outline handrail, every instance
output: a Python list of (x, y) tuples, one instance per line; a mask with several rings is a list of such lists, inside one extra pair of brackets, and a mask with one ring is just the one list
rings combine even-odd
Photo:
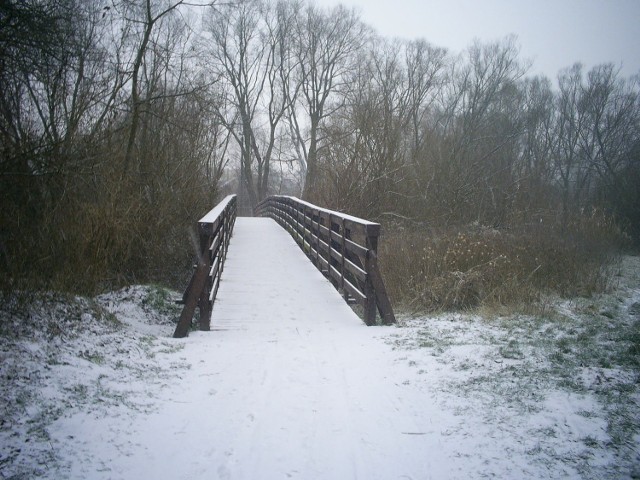
[(376, 306), (384, 324), (396, 323), (395, 318), (377, 262), (377, 250), (380, 225), (363, 219), (325, 209), (291, 196), (270, 196), (256, 206), (256, 215), (271, 217), (290, 233), (300, 247), (320, 271), (331, 280), (334, 285), (343, 295), (346, 301), (354, 300), (364, 307), (364, 320), (367, 325), (376, 325)]
[(178, 339), (187, 336), (191, 325), (196, 306), (200, 308), (199, 330), (210, 330), (211, 311), (217, 294), (229, 244), (236, 218), (237, 208), (237, 195), (229, 195), (198, 221), (198, 228), (199, 242), (197, 264), (188, 286), (183, 295), (182, 302), (184, 306), (173, 336)]

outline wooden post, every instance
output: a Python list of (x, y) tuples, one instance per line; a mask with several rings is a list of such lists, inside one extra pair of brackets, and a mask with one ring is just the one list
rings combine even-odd
[[(297, 206), (291, 205), (293, 208), (294, 206), (295, 214), (296, 227), (295, 225), (296, 236), (294, 237), (300, 237), (298, 238), (295, 238), (298, 243), (302, 245), (304, 252), (304, 237), (303, 232), (300, 227), (300, 214), (299, 207)], [(299, 238), (302, 240), (301, 242), (297, 240), (299, 240)]]
[(345, 223), (344, 218), (341, 218), (340, 228), (341, 236), (341, 282), (340, 287), (344, 296), (345, 300), (348, 300), (348, 294), (345, 289), (345, 262), (347, 253), (346, 250), (346, 236)]
[(371, 279), (375, 294), (377, 307), (383, 322), (383, 324), (387, 324), (387, 325), (396, 323), (395, 317), (379, 268), (377, 260), (377, 252), (372, 252), (371, 265)]
[[(367, 257), (367, 283), (371, 284), (374, 296), (374, 304), (377, 308), (382, 319), (383, 324), (389, 324), (396, 323), (395, 316), (379, 270), (377, 252), (379, 235), (379, 231), (375, 236), (367, 237), (367, 247), (369, 250)], [(375, 312), (373, 315), (375, 320)]]
[(200, 237), (201, 261), (204, 265), (206, 272), (206, 277), (200, 295), (198, 304), (200, 312), (199, 327), (200, 331), (210, 331), (211, 306), (209, 299), (209, 291), (211, 290), (212, 282), (209, 273), (211, 266), (212, 259), (211, 257), (212, 253), (210, 250), (211, 240), (208, 234), (200, 227)]
[(231, 227), (232, 229), (231, 220), (231, 211), (226, 211), (224, 215), (223, 224), (223, 233), (222, 237), (223, 241), (221, 246), (222, 250), (221, 260), (220, 267), (220, 274), (223, 271), (226, 258), (228, 251), (228, 247), (230, 239)]
[(364, 293), (366, 297), (364, 308), (364, 316), (365, 323), (369, 326), (376, 325), (376, 309), (375, 292), (371, 277), (373, 255), (371, 254), (377, 250), (377, 236), (371, 236), (367, 230), (366, 239), (366, 247), (368, 250), (365, 260), (365, 270), (367, 274), (364, 286)]
[(315, 242), (316, 254), (316, 258), (315, 260), (316, 266), (321, 272), (322, 270), (322, 265), (319, 259), (320, 255), (320, 217), (319, 212), (313, 212), (311, 213), (316, 213), (316, 228), (315, 232), (316, 238)]
[(202, 292), (203, 291), (208, 274), (208, 270), (204, 262), (200, 262), (197, 267), (193, 279), (194, 280), (189, 291), (179, 320), (174, 334), (174, 338), (182, 338), (188, 335), (189, 330), (195, 309)]

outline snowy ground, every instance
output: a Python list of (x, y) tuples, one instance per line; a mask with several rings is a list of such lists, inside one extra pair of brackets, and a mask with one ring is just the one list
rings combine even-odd
[[(237, 327), (228, 324), (211, 332), (192, 332), (187, 339), (171, 339), (177, 312), (167, 291), (153, 287), (133, 287), (89, 300), (51, 295), (7, 300), (0, 308), (0, 478), (143, 479), (299, 479), (588, 478), (640, 478), (640, 258), (626, 258), (616, 291), (596, 298), (550, 303), (546, 314), (533, 317), (486, 318), (454, 314), (428, 318), (404, 318), (401, 327), (365, 327), (360, 321), (297, 322), (287, 317), (278, 322), (253, 317)], [(320, 304), (309, 303), (309, 313), (322, 309)]]

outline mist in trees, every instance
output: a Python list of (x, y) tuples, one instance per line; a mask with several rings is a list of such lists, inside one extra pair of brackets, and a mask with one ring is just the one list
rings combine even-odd
[(87, 0), (11, 0), (0, 4), (0, 199), (0, 268), (8, 285), (25, 276), (72, 289), (167, 278), (189, 262), (188, 227), (228, 188), (238, 191), (249, 209), (271, 193), (295, 194), (324, 206), (381, 221), (436, 226), (475, 224), (500, 228), (534, 222), (570, 223), (574, 217), (597, 209), (615, 218), (638, 243), (640, 236), (640, 107), (638, 78), (623, 79), (614, 65), (604, 64), (587, 71), (579, 64), (569, 66), (555, 78), (529, 77), (515, 38), (473, 44), (457, 55), (422, 40), (385, 39), (364, 24), (357, 13), (342, 6), (324, 9), (304, 0), (240, 0), (231, 2), (124, 0), (103, 3)]

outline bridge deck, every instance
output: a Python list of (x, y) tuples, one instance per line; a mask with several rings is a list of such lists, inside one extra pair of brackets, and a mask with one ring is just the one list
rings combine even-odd
[(236, 223), (220, 287), (212, 315), (212, 329), (240, 328), (265, 329), (272, 331), (274, 327), (299, 329), (309, 327), (326, 328), (336, 324), (340, 326), (362, 326), (362, 322), (352, 311), (329, 282), (309, 261), (285, 230), (270, 218), (249, 218), (239, 217)]

